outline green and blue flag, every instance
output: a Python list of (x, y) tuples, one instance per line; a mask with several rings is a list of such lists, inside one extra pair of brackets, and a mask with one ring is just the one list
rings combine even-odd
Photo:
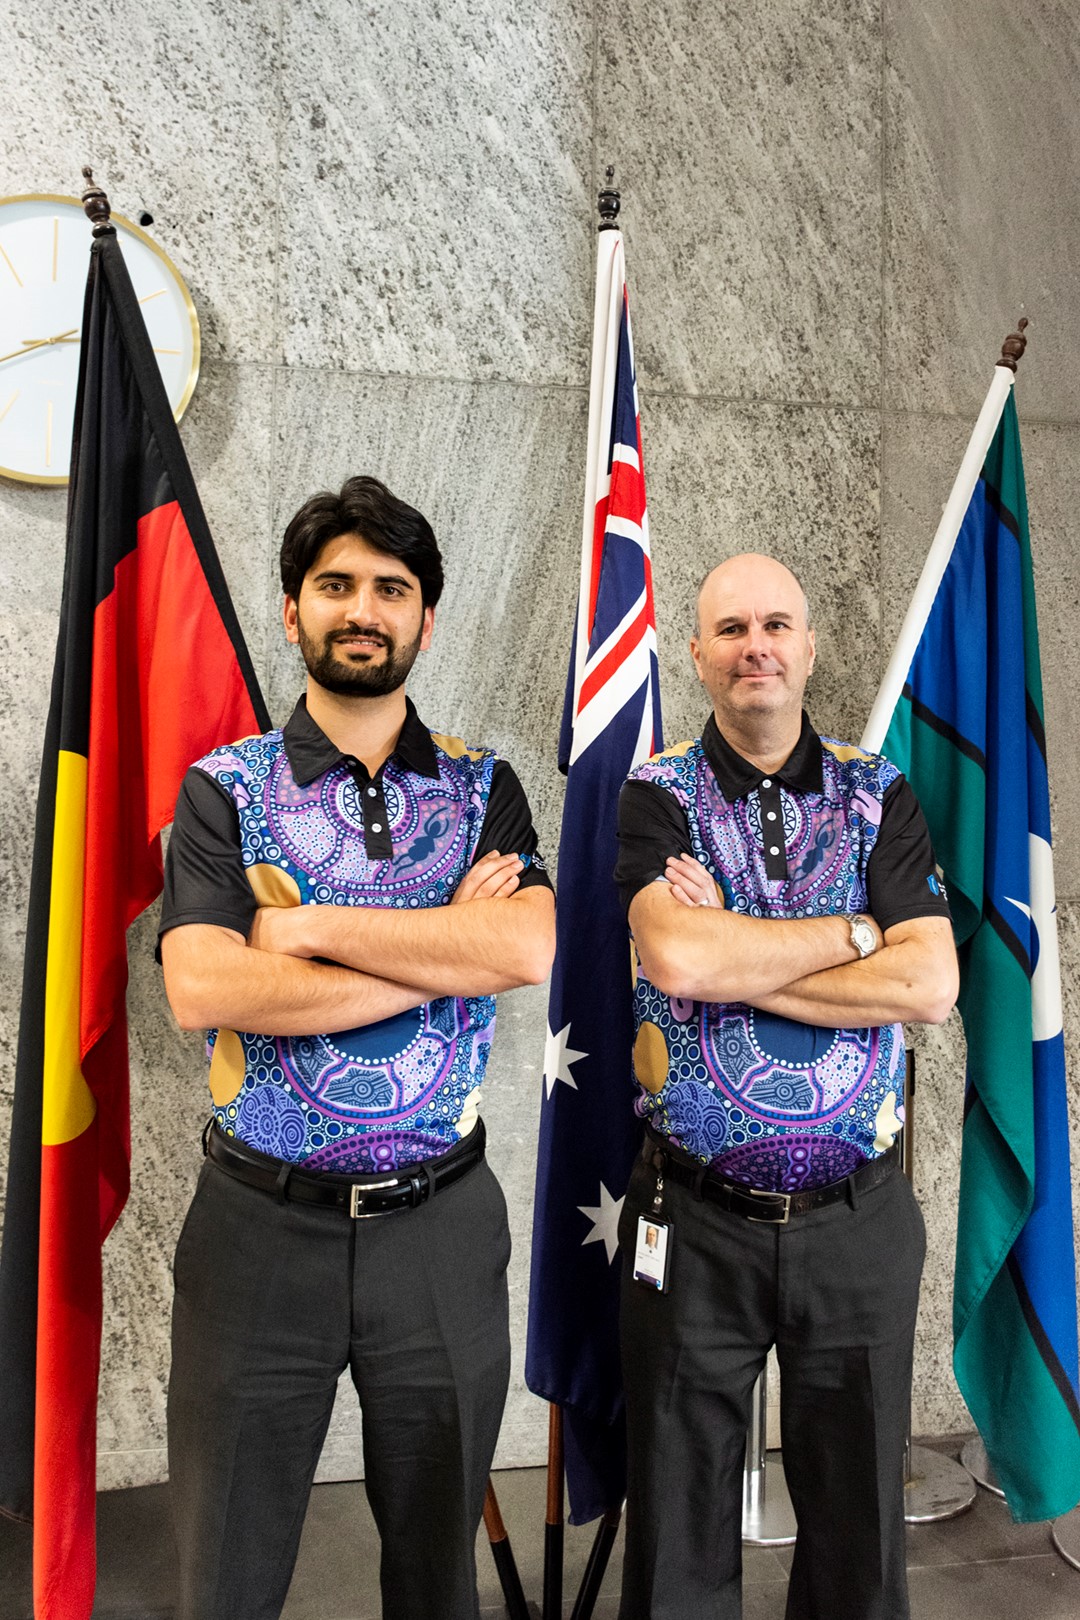
[(1015, 403), (1010, 388), (996, 432), (944, 567), (880, 750), (906, 773), (925, 812), (951, 903), (961, 966), (960, 1008), (968, 1045), (954, 1298), (955, 1375), (1015, 1518), (1029, 1522), (1057, 1517), (1080, 1501), (1080, 1418), (1076, 1298), (1064, 1046), (1041, 677), (1026, 500)]

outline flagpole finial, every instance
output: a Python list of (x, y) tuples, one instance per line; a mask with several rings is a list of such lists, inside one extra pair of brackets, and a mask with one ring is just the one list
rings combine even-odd
[(1016, 331), (1009, 334), (1004, 342), (1000, 359), (995, 363), (1010, 369), (1015, 373), (1017, 369), (1017, 364), (1025, 351), (1027, 339), (1024, 335), (1025, 330), (1029, 323), (1027, 317), (1021, 317), (1018, 321)]
[(80, 196), (84, 210), (93, 227), (93, 235), (115, 234), (115, 228), (111, 223), (111, 209), (107, 195), (103, 189), (94, 183), (92, 167), (84, 166), (81, 171), (87, 185)]
[(598, 208), (601, 222), (598, 228), (601, 231), (618, 229), (618, 216), (620, 209), (620, 193), (613, 185), (615, 171), (613, 165), (608, 165), (605, 172), (605, 185), (598, 193)]

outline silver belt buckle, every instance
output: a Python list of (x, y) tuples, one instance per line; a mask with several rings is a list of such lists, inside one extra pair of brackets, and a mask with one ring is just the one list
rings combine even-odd
[(401, 1186), (401, 1178), (394, 1178), (363, 1184), (355, 1184), (351, 1187), (349, 1213), (352, 1219), (375, 1218), (387, 1212), (377, 1210), (365, 1212), (363, 1206), (365, 1197), (370, 1193), (377, 1190)]
[(775, 1191), (761, 1190), (746, 1186), (744, 1190), (753, 1198), (783, 1201), (783, 1215), (778, 1218), (763, 1216), (756, 1217), (748, 1215), (745, 1217), (748, 1221), (759, 1224), (789, 1224), (792, 1194)]

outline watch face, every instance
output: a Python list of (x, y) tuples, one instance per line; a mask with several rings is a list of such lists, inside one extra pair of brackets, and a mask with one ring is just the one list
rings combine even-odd
[[(68, 480), (82, 318), (93, 230), (78, 199), (60, 196), (30, 195), (0, 199), (0, 475), (36, 483), (65, 484)], [(200, 344), (197, 315), (184, 281), (169, 259), (145, 232), (114, 213), (112, 218), (176, 420), (183, 414), (198, 378)]]

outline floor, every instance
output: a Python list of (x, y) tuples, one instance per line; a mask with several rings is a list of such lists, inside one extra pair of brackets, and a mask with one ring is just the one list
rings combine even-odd
[[(912, 1620), (1079, 1620), (1080, 1574), (1053, 1549), (1048, 1525), (1013, 1525), (1002, 1501), (980, 1489), (974, 1507), (960, 1518), (909, 1527), (909, 1562)], [(374, 1530), (361, 1485), (334, 1484), (315, 1487), (284, 1620), (379, 1620)], [(102, 1494), (99, 1498), (99, 1580), (93, 1620), (171, 1620), (175, 1564), (164, 1485)], [(494, 1481), (527, 1598), (538, 1604), (541, 1594), (545, 1480), (541, 1469), (500, 1472)], [(744, 1571), (744, 1620), (782, 1620), (790, 1549), (746, 1548)], [(29, 1531), (0, 1519), (0, 1620), (31, 1620)], [(565, 1551), (565, 1615), (569, 1615), (593, 1537), (593, 1528), (567, 1528)], [(505, 1616), (498, 1581), (487, 1545), (478, 1546), (481, 1608), (485, 1620)], [(595, 1613), (596, 1620), (615, 1620), (619, 1545)], [(368, 1547), (371, 1557), (356, 1556)]]

